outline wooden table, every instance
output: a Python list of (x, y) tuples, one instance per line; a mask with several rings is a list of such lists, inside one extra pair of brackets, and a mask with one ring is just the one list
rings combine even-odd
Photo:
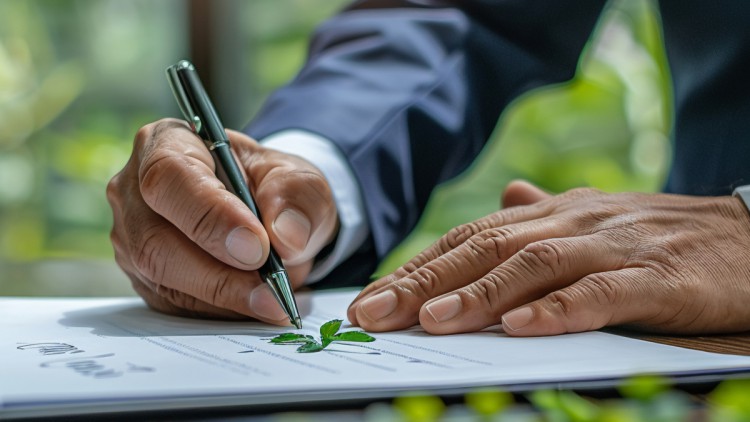
[[(710, 352), (728, 354), (750, 356), (750, 333), (743, 333), (739, 334), (718, 335), (706, 336), (673, 336), (657, 335), (635, 334), (628, 334), (629, 337), (650, 341), (663, 344)], [(614, 333), (621, 334), (619, 331)]]

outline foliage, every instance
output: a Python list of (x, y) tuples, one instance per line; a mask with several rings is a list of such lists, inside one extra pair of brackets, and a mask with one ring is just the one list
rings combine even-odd
[[(109, 240), (112, 218), (105, 196), (106, 184), (128, 161), (134, 136), (139, 127), (163, 117), (180, 116), (163, 75), (165, 67), (188, 55), (187, 8), (190, 2), (179, 0), (73, 0), (62, 2), (0, 0), (0, 271), (4, 264), (59, 258), (98, 258), (112, 260), (112, 248)], [(217, 67), (229, 58), (242, 57), (233, 77), (227, 78), (234, 87), (218, 107), (229, 116), (237, 116), (226, 124), (240, 130), (268, 93), (293, 76), (303, 61), (308, 37), (314, 26), (341, 7), (346, 0), (256, 0), (252, 2), (215, 2), (226, 19), (222, 36), (222, 45), (216, 49)], [(31, 291), (27, 293), (45, 295), (44, 291)]]
[(568, 390), (537, 390), (527, 393), (514, 395), (500, 388), (484, 387), (471, 390), (463, 396), (463, 401), (448, 405), (441, 397), (425, 392), (415, 392), (402, 395), (394, 399), (390, 407), (377, 403), (365, 409), (363, 421), (394, 421), (415, 422), (438, 421), (463, 421), (584, 422), (647, 422), (718, 421), (738, 422), (750, 420), (750, 406), (747, 398), (750, 391), (750, 379), (732, 379), (724, 381), (715, 389), (703, 397), (690, 394), (673, 386), (666, 378), (650, 375), (642, 375), (625, 380), (619, 388), (620, 397), (597, 399)]
[[(138, 127), (162, 117), (179, 115), (163, 76), (164, 67), (187, 56), (186, 13), (188, 2), (177, 0), (72, 0), (64, 2), (0, 0), (0, 263), (45, 260), (58, 257), (113, 258), (109, 238), (111, 212), (105, 198), (105, 184), (127, 162)], [(484, 152), (466, 173), (436, 190), (415, 232), (381, 265), (381, 274), (401, 264), (452, 227), (496, 211), (501, 190), (510, 179), (526, 178), (556, 193), (575, 186), (592, 186), (607, 190), (658, 190), (669, 162), (670, 99), (668, 74), (653, 0), (616, 0), (584, 53), (576, 79), (569, 84), (544, 88), (523, 96), (506, 110)], [(235, 76), (223, 78), (215, 99), (227, 125), (240, 129), (271, 91), (291, 78), (305, 59), (308, 38), (316, 25), (342, 7), (346, 0), (256, 0), (252, 2), (216, 2), (222, 10), (222, 48), (216, 49), (216, 65)]]
[(172, 9), (175, 3), (124, 2), (83, 0), (66, 2), (33, 1), (23, 2), (0, 0), (0, 155), (0, 261), (23, 261), (46, 258), (83, 256), (108, 257), (112, 255), (108, 234), (111, 224), (111, 214), (104, 195), (106, 182), (127, 162), (133, 136), (140, 125), (169, 113), (160, 93), (164, 84), (160, 62), (181, 51), (176, 38), (167, 32), (178, 23)]
[(316, 341), (313, 336), (294, 333), (284, 333), (270, 339), (269, 343), (278, 344), (291, 344), (300, 345), (296, 351), (300, 353), (306, 353), (319, 352), (323, 350), (333, 342), (372, 342), (376, 339), (363, 331), (353, 331), (339, 332), (342, 322), (340, 319), (334, 319), (323, 324), (320, 328), (320, 342)]

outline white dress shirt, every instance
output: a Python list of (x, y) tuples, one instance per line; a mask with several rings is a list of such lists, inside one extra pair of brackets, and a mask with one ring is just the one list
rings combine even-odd
[(328, 256), (319, 258), (307, 279), (307, 283), (313, 283), (323, 278), (361, 246), (369, 234), (369, 227), (360, 187), (352, 170), (342, 152), (329, 140), (316, 134), (300, 130), (286, 130), (267, 137), (260, 141), (262, 145), (268, 148), (303, 158), (318, 168), (327, 180), (332, 191), (339, 218), (339, 230), (335, 246)]

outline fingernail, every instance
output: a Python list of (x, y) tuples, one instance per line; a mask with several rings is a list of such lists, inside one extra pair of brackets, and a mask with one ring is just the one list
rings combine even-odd
[(286, 246), (295, 251), (302, 251), (306, 246), (310, 235), (311, 227), (310, 221), (300, 213), (291, 209), (284, 209), (277, 217), (274, 221), (272, 227), (275, 233)]
[(258, 316), (269, 321), (273, 321), (282, 323), (289, 320), (287, 316), (279, 304), (269, 286), (265, 284), (262, 284), (252, 290), (249, 299), (250, 309)]
[(365, 315), (371, 320), (376, 321), (381, 319), (391, 314), (396, 308), (398, 302), (396, 294), (390, 290), (388, 291), (382, 292), (372, 297), (367, 299), (360, 304), (360, 307)]
[(504, 330), (516, 331), (526, 326), (532, 321), (534, 314), (533, 309), (528, 306), (519, 308), (509, 312), (502, 317), (502, 322)]
[(259, 264), (262, 257), (262, 247), (259, 238), (251, 231), (245, 227), (237, 227), (228, 236), (225, 244), (228, 252), (233, 258), (244, 264), (252, 266)]
[(436, 322), (440, 323), (451, 319), (458, 315), (462, 308), (462, 302), (459, 295), (452, 295), (447, 297), (437, 300), (427, 305), (426, 309)]

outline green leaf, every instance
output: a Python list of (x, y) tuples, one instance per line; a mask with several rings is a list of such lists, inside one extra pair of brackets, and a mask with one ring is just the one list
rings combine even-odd
[(299, 347), (296, 351), (300, 353), (310, 353), (322, 351), (325, 347), (313, 340)]
[(278, 344), (292, 344), (301, 345), (296, 350), (300, 353), (309, 353), (322, 351), (334, 341), (357, 342), (370, 342), (375, 340), (373, 337), (361, 331), (353, 331), (338, 333), (342, 323), (341, 319), (336, 319), (323, 324), (320, 329), (321, 338), (319, 343), (313, 336), (293, 333), (283, 333), (269, 340), (269, 343)]
[(488, 387), (470, 391), (465, 396), (465, 402), (467, 406), (479, 415), (487, 417), (498, 414), (504, 409), (512, 405), (514, 400), (511, 393), (494, 388)]
[(444, 413), (446, 408), (445, 404), (440, 397), (428, 394), (415, 393), (396, 397), (393, 402), (394, 407), (402, 417), (401, 419), (410, 422), (414, 422), (435, 421), (440, 420), (440, 416)]
[(660, 394), (670, 388), (670, 383), (666, 378), (655, 375), (640, 375), (629, 378), (619, 387), (619, 391), (624, 397), (629, 398), (647, 401), (655, 398)]
[(347, 332), (343, 332), (335, 335), (332, 340), (337, 341), (362, 342), (371, 342), (375, 340), (375, 338), (364, 332), (360, 331), (349, 331)]
[(338, 332), (343, 321), (339, 319), (334, 319), (322, 325), (320, 329), (321, 338), (324, 339), (332, 337)]
[[(750, 379), (728, 379), (721, 382), (710, 394), (709, 399), (712, 404), (712, 413), (716, 413), (717, 417), (713, 420), (750, 420), (750, 402), (747, 398), (750, 391)], [(735, 418), (730, 419), (730, 416)]]
[(283, 333), (269, 340), (270, 343), (279, 344), (297, 344), (308, 343), (312, 341), (315, 341), (313, 337), (309, 335), (304, 335), (293, 333)]

